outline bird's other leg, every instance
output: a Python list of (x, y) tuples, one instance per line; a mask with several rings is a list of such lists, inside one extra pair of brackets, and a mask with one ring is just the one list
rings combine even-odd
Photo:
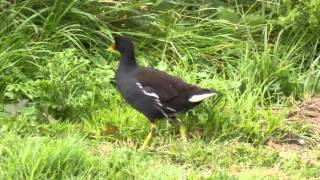
[(187, 133), (186, 128), (181, 120), (175, 117), (171, 119), (175, 120), (173, 121), (176, 121), (179, 127), (179, 131), (181, 138), (181, 139), (183, 142), (187, 142)]
[(151, 126), (150, 131), (146, 138), (145, 139), (143, 144), (140, 149), (143, 150), (147, 147), (149, 146), (152, 141), (152, 139), (156, 131), (156, 123), (155, 121), (151, 121)]

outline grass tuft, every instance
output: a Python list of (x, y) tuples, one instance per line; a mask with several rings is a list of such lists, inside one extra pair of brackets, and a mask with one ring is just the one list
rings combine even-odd
[[(319, 24), (316, 0), (303, 2), (274, 0), (270, 1), (206, 1), (131, 1), (85, 0), (48, 1), (24, 0), (9, 1), (1, 0), (0, 5), (0, 90), (0, 176), (6, 179), (204, 179), (288, 179), (319, 178), (318, 135), (315, 130), (314, 115), (304, 117), (300, 120), (293, 120), (288, 117), (302, 100), (320, 95), (319, 41), (317, 28)], [(137, 150), (149, 130), (149, 121), (126, 104), (114, 87), (114, 76), (119, 57), (106, 51), (115, 34), (126, 35), (134, 40), (138, 60), (140, 64), (157, 68), (202, 87), (223, 92), (222, 97), (209, 99), (196, 108), (181, 117), (188, 131), (189, 144), (180, 143), (177, 126), (160, 120), (154, 141), (148, 151), (141, 152)]]

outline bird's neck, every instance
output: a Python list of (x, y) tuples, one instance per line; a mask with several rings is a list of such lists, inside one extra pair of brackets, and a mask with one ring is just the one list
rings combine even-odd
[(120, 62), (120, 66), (131, 67), (136, 67), (137, 65), (135, 57), (134, 51), (128, 51), (123, 53), (122, 52)]

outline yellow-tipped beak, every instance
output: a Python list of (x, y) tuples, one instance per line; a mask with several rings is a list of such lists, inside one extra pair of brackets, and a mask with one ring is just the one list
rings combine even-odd
[(108, 48), (106, 50), (112, 53), (120, 54), (119, 53), (115, 48), (116, 48), (115, 44), (113, 44)]

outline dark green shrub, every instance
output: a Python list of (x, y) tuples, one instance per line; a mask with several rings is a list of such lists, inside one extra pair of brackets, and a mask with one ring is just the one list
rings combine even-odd
[(283, 24), (284, 23), (285, 23), (289, 25), (291, 24), (294, 30), (300, 32), (307, 32), (309, 38), (317, 38), (320, 34), (319, 30), (320, 26), (320, 1), (318, 0), (284, 0), (284, 5), (287, 11), (285, 16), (281, 18)]
[(82, 1), (72, 0), (61, 1), (57, 0), (46, 0), (42, 1), (34, 0), (19, 0), (15, 1), (0, 1), (0, 27), (1, 25), (0, 35), (0, 101), (3, 100), (3, 96), (4, 90), (8, 84), (24, 81), (29, 78), (33, 79), (37, 73), (37, 67), (47, 64), (46, 60), (52, 58), (53, 52), (61, 51), (67, 48), (75, 48), (80, 49), (83, 55), (96, 54), (99, 50), (104, 49), (109, 42), (110, 33), (108, 28), (97, 19), (96, 15), (100, 13), (99, 8), (102, 6), (97, 6), (95, 1), (86, 0)]
[(110, 66), (106, 65), (102, 68), (92, 67), (88, 59), (81, 58), (76, 56), (76, 51), (72, 49), (68, 49), (62, 52), (56, 53), (52, 59), (49, 59), (47, 65), (39, 67), (38, 77), (34, 79), (30, 79), (26, 81), (8, 85), (5, 93), (6, 97), (16, 100), (24, 98), (28, 98), (42, 111), (48, 112), (57, 118), (70, 119), (76, 120), (79, 118), (94, 112), (97, 107), (105, 107), (104, 102), (113, 95), (105, 95), (112, 93), (110, 81), (114, 74)]

